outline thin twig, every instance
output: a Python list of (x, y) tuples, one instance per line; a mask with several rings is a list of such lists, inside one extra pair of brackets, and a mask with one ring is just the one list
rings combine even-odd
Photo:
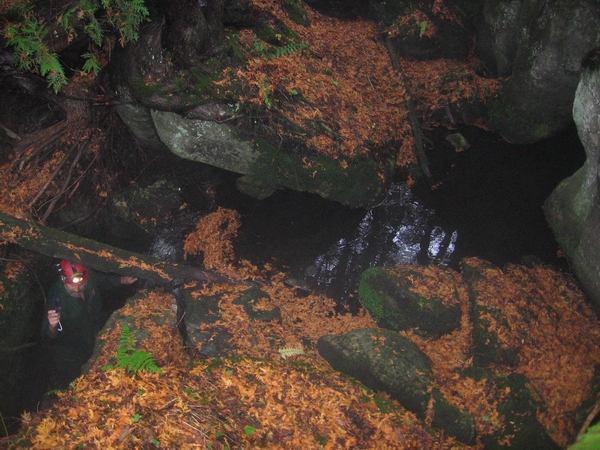
[(366, 77), (371, 87), (377, 96), (382, 100), (384, 100), (383, 99), (376, 90), (372, 82), (371, 81), (370, 77), (367, 74)]
[(596, 417), (600, 411), (600, 400), (598, 400), (587, 417), (576, 438), (576, 442), (578, 442), (586, 432), (588, 428)]

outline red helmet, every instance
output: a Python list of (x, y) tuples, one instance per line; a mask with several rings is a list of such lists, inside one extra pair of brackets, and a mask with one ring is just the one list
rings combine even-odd
[(90, 269), (89, 268), (78, 263), (74, 263), (66, 260), (61, 260), (60, 264), (62, 275), (61, 273), (61, 278), (65, 283), (70, 284), (78, 284), (86, 282), (89, 277), (90, 273)]

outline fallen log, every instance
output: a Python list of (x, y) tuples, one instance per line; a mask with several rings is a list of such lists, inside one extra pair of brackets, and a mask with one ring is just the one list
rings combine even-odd
[(90, 239), (42, 225), (32, 220), (26, 221), (0, 212), (0, 241), (12, 243), (33, 251), (49, 256), (81, 263), (93, 269), (103, 272), (109, 272), (149, 280), (160, 283), (168, 283), (175, 284), (184, 281), (196, 280), (203, 282), (225, 282), (237, 284), (248, 284), (240, 281), (234, 281), (215, 273), (192, 266), (167, 262), (150, 256), (121, 249)]

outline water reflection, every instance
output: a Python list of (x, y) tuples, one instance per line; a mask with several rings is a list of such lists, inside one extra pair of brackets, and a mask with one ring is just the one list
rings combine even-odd
[(457, 230), (445, 230), (435, 222), (434, 213), (419, 203), (409, 188), (401, 184), (393, 184), (385, 201), (381, 205), (366, 212), (364, 216), (352, 234), (341, 238), (324, 253), (317, 257), (305, 273), (305, 280), (316, 290), (347, 303), (349, 294), (356, 290), (360, 274), (369, 267), (417, 264), (437, 264), (448, 265), (455, 248), (458, 235)]
[[(438, 264), (458, 270), (459, 261), (466, 257), (481, 257), (500, 267), (508, 262), (519, 263), (523, 255), (535, 255), (548, 264), (565, 264), (557, 255), (557, 245), (545, 220), (541, 205), (560, 181), (574, 172), (583, 162), (585, 155), (575, 129), (534, 145), (520, 146), (508, 144), (494, 135), (471, 126), (459, 130), (471, 144), (469, 151), (459, 152), (445, 140), (447, 130), (441, 129), (428, 135), (435, 144), (430, 156), (431, 170), (437, 185), (434, 190), (428, 183), (418, 183), (411, 189), (400, 183), (393, 184), (385, 201), (369, 211), (349, 208), (313, 194), (281, 189), (265, 200), (252, 199), (239, 193), (235, 187), (236, 175), (183, 161), (166, 176), (177, 178), (182, 186), (181, 198), (199, 215), (207, 214), (217, 206), (233, 209), (240, 213), (242, 225), (235, 243), (236, 257), (260, 266), (267, 264), (288, 274), (302, 285), (323, 293), (341, 303), (353, 304), (361, 273), (369, 267), (417, 264)], [(167, 259), (178, 258), (182, 251), (173, 254), (171, 246), (180, 245), (182, 232), (195, 225), (198, 217), (184, 217), (181, 224), (168, 224), (165, 234), (157, 233), (152, 252)]]

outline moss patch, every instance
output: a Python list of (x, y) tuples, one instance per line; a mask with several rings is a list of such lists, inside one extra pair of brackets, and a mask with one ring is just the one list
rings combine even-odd
[(283, 8), (288, 14), (291, 20), (292, 20), (298, 24), (307, 27), (311, 25), (310, 19), (304, 7), (302, 2), (299, 0), (283, 0)]
[(391, 167), (382, 166), (372, 159), (361, 157), (350, 159), (341, 158), (336, 160), (320, 154), (280, 149), (265, 141), (257, 139), (254, 143), (260, 155), (253, 164), (245, 182), (249, 184), (255, 183), (260, 186), (276, 186), (286, 187), (300, 191), (311, 192), (353, 207), (372, 207), (383, 201), (387, 192)]
[[(453, 285), (449, 285), (446, 290), (452, 298), (442, 299), (435, 291), (418, 287), (425, 278), (420, 270), (408, 268), (391, 268), (373, 267), (363, 272), (360, 281), (358, 294), (362, 304), (381, 328), (387, 328), (398, 331), (413, 329), (419, 334), (429, 337), (442, 335), (450, 332), (459, 327), (461, 315), (459, 300)], [(449, 283), (453, 280), (449, 277), (445, 280)]]

